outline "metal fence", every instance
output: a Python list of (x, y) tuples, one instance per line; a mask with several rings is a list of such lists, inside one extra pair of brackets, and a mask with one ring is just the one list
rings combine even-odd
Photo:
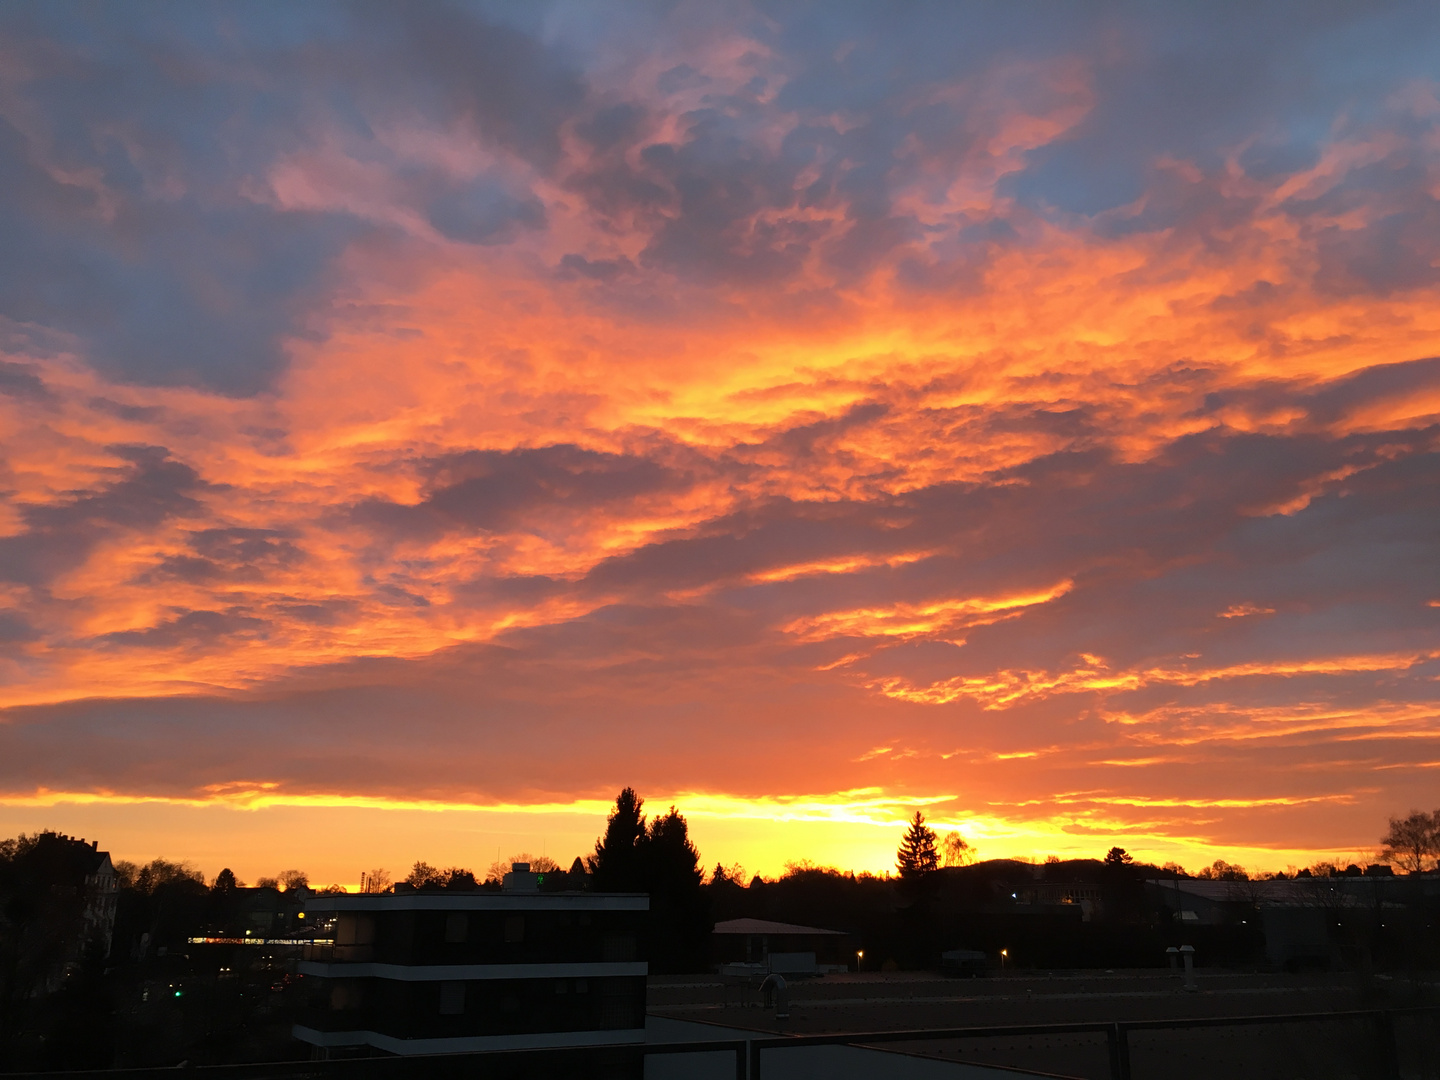
[(785, 1051), (810, 1046), (878, 1046), (886, 1044), (1065, 1035), (1098, 1035), (1105, 1039), (1111, 1080), (1152, 1080), (1148, 1077), (1137, 1077), (1132, 1073), (1130, 1038), (1131, 1032), (1295, 1024), (1331, 1024), (1360, 1021), (1372, 1027), (1375, 1038), (1375, 1074), (1384, 1080), (1401, 1080), (1399, 1051), (1395, 1035), (1395, 1021), (1399, 1016), (1440, 1016), (1440, 1006), (1394, 1009), (1101, 1022), (1091, 1022), (843, 1033), (831, 1035), (774, 1037), (748, 1041), (749, 1073), (736, 1072), (737, 1080), (760, 1080), (767, 1051)]

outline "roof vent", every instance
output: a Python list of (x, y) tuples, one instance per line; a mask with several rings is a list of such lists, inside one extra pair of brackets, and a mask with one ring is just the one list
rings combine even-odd
[(530, 872), (530, 864), (526, 862), (512, 863), (512, 870), (502, 878), (502, 891), (509, 893), (537, 893), (539, 889), (539, 875)]

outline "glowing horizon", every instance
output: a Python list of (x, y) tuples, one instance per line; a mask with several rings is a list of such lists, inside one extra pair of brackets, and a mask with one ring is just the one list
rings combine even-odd
[(599, 11), (560, 0), (521, 7), (475, 2), (363, 10), (328, 4), (164, 19), (141, 11), (22, 8), (0, 14), (0, 235), (0, 750), (0, 834), (53, 826), (99, 838), (119, 856), (224, 863), (253, 878), (282, 849), (333, 881), (402, 855), (479, 865), (552, 834), (581, 854), (622, 785), (690, 816), (705, 859), (771, 873), (799, 858), (877, 872), (889, 865), (903, 818), (917, 806), (991, 856), (1098, 855), (1115, 843), (1148, 860), (1280, 867), (1374, 852), (1388, 815), (1432, 806), (1440, 737), (1440, 73), (1425, 43), (1440, 27), (1424, 6), (1318, 14), (1299, 4), (1232, 12), (699, 5)]
[[(930, 816), (935, 806), (956, 801), (950, 796), (893, 797), (874, 789), (830, 794), (745, 799), (685, 791), (645, 800), (647, 812), (675, 806), (686, 816), (697, 842), (720, 844), (732, 857), (707, 860), (705, 867), (737, 864), (772, 881), (800, 862), (858, 873), (894, 874), (895, 849), (911, 815), (918, 809), (941, 835), (954, 829), (966, 837), (976, 860), (1005, 859), (1040, 862), (1047, 858), (1100, 858), (1112, 837), (1123, 840), (1130, 826), (1121, 819), (1098, 816), (1094, 811), (1105, 806), (1244, 808), (1293, 805), (1297, 802), (1349, 802), (1345, 796), (1288, 799), (1192, 801), (1086, 796), (1087, 809), (1059, 817), (1020, 820), (968, 812)], [(415, 861), (464, 866), (481, 874), (487, 865), (522, 852), (550, 854), (566, 867), (573, 857), (593, 854), (593, 839), (584, 829), (599, 835), (612, 803), (583, 799), (566, 804), (489, 804), (389, 799), (349, 795), (290, 795), (257, 788), (190, 798), (40, 791), (30, 796), (0, 798), (0, 807), (160, 807), (174, 810), (261, 814), (268, 810), (371, 810), (410, 821), (406, 851), (396, 852), (394, 840), (368, 845), (349, 837), (343, 847), (304, 848), (284, 857), (241, 851), (241, 858), (219, 858), (247, 882), (293, 867), (308, 872), (315, 887), (335, 883), (356, 892), (359, 878), (344, 875), (358, 867), (386, 869), (401, 880)], [(1130, 851), (1137, 859), (1157, 865), (1178, 861), (1194, 872), (1220, 858), (1258, 873), (1308, 866), (1320, 861), (1368, 863), (1378, 848), (1293, 849), (1278, 845), (1247, 845), (1218, 848), (1203, 837), (1172, 836)], [(485, 835), (510, 836), (511, 844), (487, 853), (478, 841), (433, 840), (424, 827), (425, 816), (456, 815), (486, 820)], [(790, 827), (782, 837), (768, 840), (749, 833), (745, 826), (777, 823)], [(143, 863), (158, 854), (115, 849), (111, 857)], [(196, 867), (211, 880), (222, 866), (213, 857)], [(826, 858), (813, 858), (816, 842)], [(845, 863), (846, 851), (858, 856)]]

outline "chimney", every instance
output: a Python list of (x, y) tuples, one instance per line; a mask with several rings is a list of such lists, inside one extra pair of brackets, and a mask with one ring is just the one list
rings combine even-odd
[(98, 839), (91, 842), (92, 850), (98, 852)]

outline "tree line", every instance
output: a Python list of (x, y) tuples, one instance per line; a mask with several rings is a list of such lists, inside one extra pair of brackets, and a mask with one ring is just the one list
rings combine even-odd
[[(492, 863), (480, 875), (463, 866), (437, 867), (418, 859), (400, 883), (415, 890), (497, 888), (513, 863), (526, 863), (554, 889), (581, 888), (673, 892), (694, 873), (697, 885), (715, 883), (745, 887), (764, 878), (748, 875), (740, 863), (716, 864), (707, 875), (700, 868), (700, 857), (688, 835), (688, 822), (672, 805), (667, 813), (646, 823), (643, 799), (627, 786), (618, 796), (592, 854), (575, 858), (567, 869), (547, 856), (520, 852)], [(1252, 870), (1220, 858), (1192, 873), (1175, 861), (1158, 864), (1164, 875), (1215, 880), (1240, 880), (1351, 876), (1391, 866), (1409, 874), (1440, 868), (1440, 811), (1411, 810), (1406, 816), (1392, 816), (1374, 857), (1363, 866), (1322, 860), (1304, 868), (1275, 871)], [(898, 879), (908, 883), (935, 870), (972, 865), (979, 856), (957, 830), (941, 835), (929, 826), (922, 811), (915, 811), (901, 839), (895, 863)], [(159, 885), (183, 881), (205, 882), (202, 874), (189, 864), (158, 858), (142, 865), (121, 859), (114, 864), (120, 886), (150, 894)], [(342, 885), (312, 887), (305, 871), (289, 869), (257, 879), (255, 887), (289, 891), (303, 887), (319, 893), (345, 893)], [(389, 870), (378, 868), (361, 873), (360, 892), (381, 893), (392, 891), (395, 884)], [(212, 886), (221, 890), (246, 887), (228, 867), (219, 872)], [(1100, 859), (1104, 865), (1130, 865), (1133, 857), (1121, 847), (1113, 847)], [(803, 859), (785, 863), (786, 875), (819, 867)], [(0, 842), (0, 860), (26, 837)]]

